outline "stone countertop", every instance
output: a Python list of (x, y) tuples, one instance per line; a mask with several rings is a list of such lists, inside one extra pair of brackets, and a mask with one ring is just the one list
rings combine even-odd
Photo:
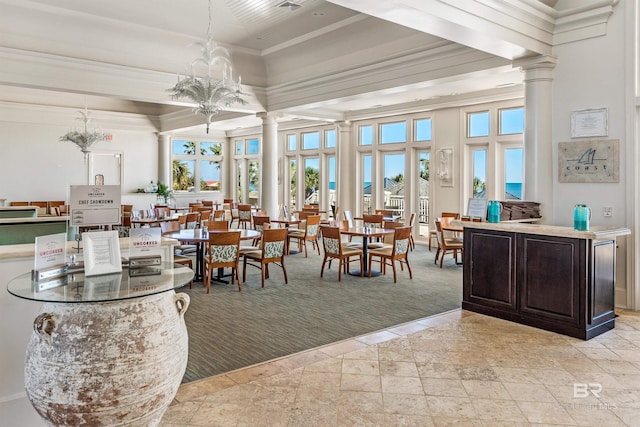
[[(0, 245), (0, 261), (9, 259), (27, 257), (35, 257), (35, 244), (18, 244), (16, 245)], [(77, 242), (73, 241), (67, 241), (67, 255), (71, 255), (73, 253), (77, 253), (76, 250)], [(175, 245), (179, 243), (177, 240), (162, 237), (161, 245)], [(119, 238), (121, 250), (129, 247), (129, 238)]]
[(631, 234), (631, 229), (624, 227), (600, 226), (593, 226), (587, 231), (579, 231), (575, 230), (571, 227), (537, 224), (508, 222), (493, 223), (483, 222), (453, 221), (452, 224), (468, 228), (472, 228), (529, 234), (543, 235), (572, 238), (597, 240), (608, 239)]

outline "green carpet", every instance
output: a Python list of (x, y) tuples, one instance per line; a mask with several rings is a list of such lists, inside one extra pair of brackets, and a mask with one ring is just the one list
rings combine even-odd
[(200, 283), (194, 283), (193, 289), (183, 288), (191, 297), (191, 303), (185, 315), (189, 336), (189, 360), (183, 382), (188, 382), (237, 369), (290, 354), (386, 328), (460, 307), (462, 298), (462, 267), (455, 265), (449, 254), (442, 270), (433, 263), (435, 252), (429, 252), (425, 246), (418, 245), (409, 255), (414, 280), (409, 279), (407, 271), (398, 271), (398, 282), (394, 284), (391, 268), (386, 275), (370, 279), (343, 275), (342, 282), (337, 282), (337, 262), (320, 278), (322, 256), (310, 252), (308, 259), (302, 254), (287, 256), (285, 264), (290, 282), (285, 285), (281, 269), (273, 264), (270, 268), (271, 278), (266, 280), (264, 289), (260, 287), (260, 270), (247, 266), (247, 280), (240, 293), (235, 285), (214, 284), (209, 295)]

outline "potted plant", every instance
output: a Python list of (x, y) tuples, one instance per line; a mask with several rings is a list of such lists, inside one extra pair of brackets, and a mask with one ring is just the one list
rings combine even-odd
[(169, 200), (173, 198), (173, 190), (169, 188), (169, 186), (160, 182), (158, 182), (157, 187), (158, 187), (157, 191), (158, 199), (164, 203), (167, 204), (169, 203)]

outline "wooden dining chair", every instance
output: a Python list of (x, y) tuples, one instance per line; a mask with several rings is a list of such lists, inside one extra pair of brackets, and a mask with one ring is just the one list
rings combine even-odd
[[(393, 248), (394, 238), (394, 234), (390, 233), (384, 235), (380, 242), (372, 242), (368, 244), (368, 248), (376, 249), (389, 248)], [(385, 221), (382, 228), (389, 230), (395, 230), (396, 228), (403, 227), (404, 224), (397, 222)]]
[(209, 233), (209, 238), (205, 255), (203, 259), (204, 263), (204, 276), (205, 284), (208, 294), (210, 290), (212, 273), (214, 269), (232, 268), (231, 283), (234, 284), (234, 277), (238, 282), (238, 290), (242, 291), (242, 285), (239, 274), (239, 259), (240, 253), (239, 248), (241, 231), (227, 231), (221, 232)]
[(341, 277), (342, 271), (347, 272), (348, 267), (351, 262), (359, 261), (360, 265), (360, 275), (362, 276), (364, 269), (363, 253), (362, 249), (355, 247), (350, 247), (344, 244), (343, 245), (341, 232), (339, 227), (322, 226), (321, 229), (324, 252), (324, 256), (322, 264), (320, 277), (323, 277), (325, 266), (329, 261), (329, 269), (332, 260), (337, 259), (339, 263), (338, 272), (338, 281), (341, 281)]
[[(176, 249), (182, 251), (179, 245), (174, 246), (174, 263), (183, 265), (187, 266), (191, 269), (193, 269), (193, 260), (189, 257), (180, 255), (175, 253)], [(175, 221), (165, 221), (160, 223), (161, 233), (180, 231), (180, 227), (179, 222)], [(193, 280), (190, 280), (190, 288), (192, 288)]]
[(447, 253), (451, 252), (455, 260), (456, 264), (458, 263), (458, 252), (463, 253), (463, 242), (458, 238), (450, 238), (446, 237), (443, 231), (441, 221), (437, 220), (435, 221), (438, 243), (438, 248), (435, 256), (434, 263), (437, 263), (438, 259), (440, 262), (439, 264), (441, 269), (443, 267), (443, 263), (444, 257)]
[(238, 228), (251, 228), (251, 223), (252, 219), (251, 212), (251, 205), (247, 204), (238, 204), (238, 214), (237, 218), (238, 224)]
[(412, 213), (411, 213), (409, 221), (407, 225), (411, 228), (410, 241), (410, 250), (414, 250), (415, 248), (415, 242), (413, 236), (414, 228), (416, 213), (414, 212)]
[(203, 223), (207, 228), (207, 229), (211, 231), (213, 230), (224, 231), (229, 230), (229, 222), (225, 220), (208, 220)]
[(211, 215), (211, 219), (212, 219), (215, 221), (224, 221), (225, 219), (225, 210), (214, 210)]
[[(393, 241), (391, 247), (386, 247), (378, 249), (373, 249), (368, 252), (368, 262), (370, 267), (374, 258), (380, 258), (381, 268), (383, 274), (386, 274), (386, 268), (388, 264), (392, 267), (395, 284), (397, 281), (396, 262), (398, 262), (403, 270), (403, 264), (406, 265), (409, 272), (410, 279), (412, 279), (412, 273), (408, 258), (408, 255), (410, 243), (411, 227), (399, 227), (394, 230)], [(369, 277), (371, 277), (371, 266), (369, 269)]]
[(256, 251), (243, 252), (243, 279), (246, 284), (246, 268), (248, 264), (261, 269), (262, 289), (264, 285), (265, 278), (269, 279), (269, 264), (276, 264), (282, 268), (285, 283), (288, 283), (287, 273), (284, 262), (284, 258), (287, 251), (287, 228), (277, 229), (268, 229), (263, 230), (261, 240), (260, 249)]
[[(431, 229), (430, 227), (429, 234), (428, 243), (429, 251), (433, 250), (432, 249), (432, 242), (434, 239), (437, 245), (438, 240), (437, 239), (437, 231), (435, 225), (435, 219), (434, 221), (434, 227)], [(453, 218), (460, 219), (460, 214), (455, 212), (442, 212), (441, 216), (438, 218), (448, 217)]]
[(362, 217), (363, 223), (365, 227), (371, 227), (382, 228), (384, 220), (383, 219), (383, 215), (381, 214), (364, 214)]
[(288, 229), (288, 239), (289, 245), (292, 239), (293, 240), (297, 241), (300, 252), (304, 246), (305, 257), (308, 257), (307, 242), (311, 242), (313, 248), (315, 248), (320, 256), (320, 250), (318, 240), (320, 217), (319, 215), (310, 215), (298, 228)]

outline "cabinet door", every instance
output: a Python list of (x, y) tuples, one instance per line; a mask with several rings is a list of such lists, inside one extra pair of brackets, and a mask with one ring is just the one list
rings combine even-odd
[(517, 300), (515, 276), (515, 234), (511, 233), (465, 228), (464, 237), (464, 274), (463, 297), (465, 302), (499, 309), (503, 311), (517, 311)]
[(580, 303), (581, 293), (584, 302), (587, 265), (586, 264), (586, 240), (524, 234), (518, 236), (518, 263), (520, 267), (518, 274), (521, 312), (526, 315), (533, 316), (543, 319), (563, 322), (575, 326), (584, 327), (584, 306)]

